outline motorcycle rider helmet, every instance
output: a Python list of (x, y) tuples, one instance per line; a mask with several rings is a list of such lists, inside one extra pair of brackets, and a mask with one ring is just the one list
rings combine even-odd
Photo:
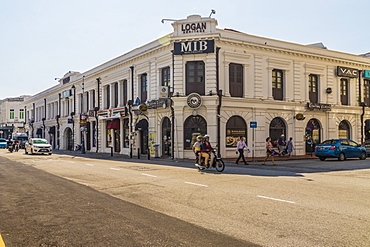
[(203, 136), (199, 135), (195, 138), (199, 141), (201, 141), (203, 138)]
[(204, 136), (204, 140), (206, 138), (210, 138), (210, 136), (208, 134)]

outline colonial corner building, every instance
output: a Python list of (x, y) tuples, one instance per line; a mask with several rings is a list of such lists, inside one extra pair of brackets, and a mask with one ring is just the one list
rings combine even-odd
[(194, 158), (191, 148), (197, 136), (209, 134), (213, 146), (218, 145), (222, 157), (234, 157), (236, 144), (239, 136), (245, 137), (255, 156), (265, 156), (265, 140), (268, 135), (275, 141), (283, 134), (287, 138), (292, 137), (296, 148), (296, 156), (311, 152), (315, 144), (330, 138), (350, 138), (360, 143), (370, 138), (370, 101), (370, 58), (328, 50), (322, 44), (302, 45), (254, 36), (230, 29), (218, 29), (216, 19), (193, 15), (184, 20), (173, 21), (173, 33), (131, 51), (83, 73), (72, 71), (67, 72), (56, 85), (25, 100), (25, 127), (30, 137), (43, 137), (50, 140), (54, 148), (71, 150), (83, 141), (87, 151), (98, 152), (115, 152), (132, 156), (149, 153), (156, 156), (180, 158)]

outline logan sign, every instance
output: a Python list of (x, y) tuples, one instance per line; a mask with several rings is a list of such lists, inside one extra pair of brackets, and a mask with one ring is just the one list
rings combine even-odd
[(205, 32), (206, 28), (206, 22), (201, 22), (203, 23), (192, 23), (182, 24), (181, 26), (181, 30), (184, 34), (191, 33), (200, 33)]
[(198, 40), (200, 41), (196, 41), (176, 42), (174, 44), (174, 55), (192, 54), (207, 53), (214, 53), (214, 40)]

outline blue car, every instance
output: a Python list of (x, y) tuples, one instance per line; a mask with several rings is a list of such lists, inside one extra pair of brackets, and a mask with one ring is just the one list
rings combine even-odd
[(349, 139), (330, 139), (332, 140), (327, 140), (319, 144), (315, 148), (315, 154), (322, 162), (327, 158), (338, 158), (341, 162), (347, 158), (358, 158), (365, 161), (367, 155), (366, 148)]
[(7, 140), (4, 138), (0, 138), (0, 148), (5, 149), (7, 148)]

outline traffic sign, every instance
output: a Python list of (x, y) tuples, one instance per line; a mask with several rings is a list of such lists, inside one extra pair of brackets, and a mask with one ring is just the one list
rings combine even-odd
[(250, 128), (257, 128), (257, 121), (251, 121), (250, 124)]

